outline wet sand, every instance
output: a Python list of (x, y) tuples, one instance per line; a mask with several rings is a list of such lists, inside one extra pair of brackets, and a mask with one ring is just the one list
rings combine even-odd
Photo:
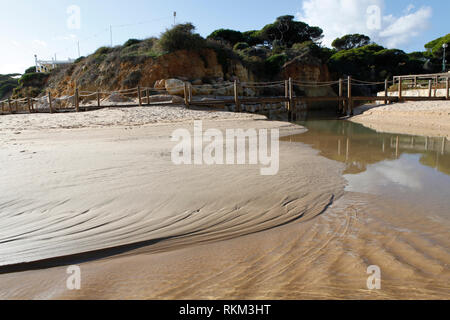
[[(8, 169), (2, 179), (0, 198), (0, 258), (3, 265), (64, 256), (107, 248), (113, 249), (28, 265), (19, 270), (0, 266), (0, 299), (325, 299), (448, 299), (450, 290), (448, 219), (433, 215), (425, 216), (407, 201), (344, 190), (346, 183), (342, 175), (347, 165), (321, 156), (313, 148), (289, 138), (280, 143), (280, 171), (277, 176), (261, 177), (258, 166), (173, 166), (170, 160), (170, 136), (174, 129), (182, 127), (192, 130), (192, 121), (166, 124), (118, 127), (34, 130), (32, 125), (22, 132), (1, 130), (1, 162)], [(251, 118), (203, 122), (206, 128), (280, 128), (284, 136), (304, 131), (301, 127)], [(67, 265), (79, 264), (82, 272), (81, 291), (70, 291), (66, 289)], [(367, 290), (367, 266), (378, 265), (382, 270), (382, 290)]]
[(363, 106), (355, 110), (357, 116), (351, 118), (350, 121), (362, 124), (370, 128), (380, 132), (399, 133), (414, 135), (420, 135), (438, 137), (445, 137), (450, 140), (450, 101), (421, 101), (413, 102), (409, 102), (378, 106), (374, 105), (368, 106)]

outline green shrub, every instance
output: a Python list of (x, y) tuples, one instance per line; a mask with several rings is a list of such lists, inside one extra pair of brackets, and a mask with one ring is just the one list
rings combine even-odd
[(36, 68), (37, 67), (33, 66), (25, 70), (25, 74), (30, 73), (36, 73)]
[(105, 55), (113, 51), (113, 49), (109, 47), (102, 47), (98, 48), (95, 52), (94, 55), (98, 56), (103, 55)]
[(232, 60), (239, 60), (239, 56), (231, 49), (221, 41), (219, 41), (211, 39), (207, 40), (207, 48), (214, 50), (217, 56), (218, 63), (222, 66), (223, 71), (225, 74), (228, 73), (230, 64), (229, 62)]
[(228, 29), (218, 29), (220, 30), (216, 30), (210, 34), (207, 38), (208, 39), (223, 41), (224, 41), (228, 42), (231, 46), (235, 45), (237, 43), (246, 41), (245, 40), (244, 35), (239, 31), (232, 30)]
[(17, 86), (17, 82), (15, 83), (5, 83), (1, 85), (0, 86), (0, 99), (1, 99), (5, 96), (12, 92)]
[(85, 58), (86, 57), (82, 56), (80, 57), (73, 62), (76, 64), (84, 60)]
[(127, 47), (138, 44), (142, 42), (142, 40), (134, 39), (130, 39), (126, 41), (123, 46), (126, 47)]
[(264, 42), (261, 37), (260, 32), (261, 31), (255, 30), (251, 30), (253, 31), (248, 31), (243, 33), (244, 41), (245, 42), (249, 44), (250, 46), (254, 46), (260, 44), (261, 44)]
[(239, 42), (234, 45), (233, 50), (237, 51), (246, 49), (250, 47), (248, 43), (244, 42)]
[(191, 50), (204, 48), (206, 45), (206, 41), (198, 33), (194, 33), (195, 29), (194, 25), (190, 23), (184, 24), (179, 24), (175, 26), (171, 29), (166, 30), (161, 36), (159, 43), (163, 51), (170, 53), (180, 50)]
[(39, 87), (45, 83), (49, 76), (49, 74), (47, 73), (26, 73), (18, 81), (20, 86), (25, 87), (30, 87), (34, 86), (35, 87)]
[(327, 63), (331, 56), (332, 56), (337, 52), (335, 49), (331, 49), (324, 47), (318, 45), (312, 41), (306, 41), (306, 42), (294, 44), (291, 49), (288, 49), (287, 52), (290, 58), (299, 57), (297, 56), (306, 57), (308, 56), (320, 59), (322, 63)]
[(284, 54), (275, 54), (268, 58), (265, 62), (266, 70), (267, 74), (272, 76), (278, 74), (283, 66), (287, 61), (287, 56)]

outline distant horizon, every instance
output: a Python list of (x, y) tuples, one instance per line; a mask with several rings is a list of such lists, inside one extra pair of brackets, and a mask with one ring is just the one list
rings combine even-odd
[[(265, 25), (273, 22), (278, 16), (291, 15), (313, 26), (318, 26), (324, 30), (323, 46), (331, 47), (331, 41), (346, 34), (361, 33), (370, 36), (372, 41), (389, 48), (397, 48), (409, 53), (415, 51), (425, 51), (424, 44), (449, 33), (445, 15), (450, 9), (450, 4), (446, 1), (399, 0), (390, 2), (383, 0), (290, 0), (279, 3), (250, 1), (234, 6), (198, 0), (196, 5), (187, 4), (179, 0), (151, 1), (138, 0), (124, 4), (118, 1), (110, 1), (106, 7), (102, 1), (93, 1), (81, 0), (76, 2), (64, 0), (57, 3), (47, 0), (37, 7), (29, 0), (25, 0), (18, 3), (11, 3), (9, 11), (18, 13), (9, 15), (0, 21), (0, 26), (9, 33), (0, 34), (0, 40), (9, 50), (3, 50), (0, 65), (0, 74), (22, 73), (28, 68), (34, 65), (34, 55), (43, 60), (50, 60), (55, 57), (59, 60), (74, 59), (91, 54), (99, 47), (111, 45), (110, 25), (112, 25), (113, 46), (121, 45), (130, 38), (142, 39), (159, 36), (162, 32), (174, 24), (173, 12), (177, 12), (176, 23), (192, 22), (197, 28), (198, 33), (206, 37), (214, 30), (223, 28), (244, 31), (260, 29)], [(44, 22), (35, 24), (37, 17)]]

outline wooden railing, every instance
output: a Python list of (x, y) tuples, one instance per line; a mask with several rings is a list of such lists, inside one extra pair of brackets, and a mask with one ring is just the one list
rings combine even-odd
[[(369, 102), (382, 101), (386, 104), (399, 101), (420, 100), (434, 100), (449, 99), (449, 76), (445, 77), (446, 93), (444, 97), (431, 96), (431, 89), (428, 97), (412, 97), (404, 96), (404, 82), (413, 79), (424, 79), (427, 75), (421, 76), (404, 76), (394, 77), (393, 81), (373, 82), (358, 80), (350, 77), (336, 81), (322, 82), (308, 82), (291, 79), (282, 81), (266, 82), (251, 82), (241, 83), (237, 80), (232, 83), (226, 83), (210, 89), (220, 95), (205, 100), (197, 99), (194, 91), (202, 92), (206, 86), (194, 86), (186, 81), (182, 86), (166, 89), (139, 86), (135, 88), (109, 92), (99, 91), (95, 92), (89, 91), (82, 91), (77, 87), (72, 96), (53, 98), (50, 92), (40, 98), (7, 99), (0, 102), (0, 109), (2, 114), (23, 112), (48, 112), (73, 111), (77, 112), (97, 109), (107, 107), (124, 107), (177, 104), (171, 101), (152, 102), (152, 96), (157, 94), (165, 96), (170, 92), (176, 92), (184, 98), (184, 104), (188, 107), (192, 106), (203, 107), (217, 107), (229, 105), (234, 106), (234, 111), (241, 113), (246, 105), (258, 105), (260, 110), (265, 110), (275, 104), (282, 107), (287, 113), (289, 120), (295, 120), (301, 106), (313, 102), (326, 102), (335, 101), (340, 111), (345, 114), (353, 114), (355, 102), (365, 101)], [(384, 86), (384, 96), (353, 96), (353, 87), (369, 86)], [(306, 88), (318, 88), (320, 87), (331, 87), (335, 93), (328, 96), (309, 97), (305, 96), (297, 96), (296, 93)], [(102, 97), (115, 94), (126, 97), (131, 95), (136, 100), (125, 103), (113, 102), (108, 104), (102, 103)], [(262, 91), (270, 89), (280, 95), (262, 96), (250, 96), (245, 94), (246, 90)], [(398, 82), (398, 96), (394, 97), (389, 95), (389, 85)], [(85, 104), (86, 99), (90, 104)], [(226, 95), (227, 91), (231, 95)]]

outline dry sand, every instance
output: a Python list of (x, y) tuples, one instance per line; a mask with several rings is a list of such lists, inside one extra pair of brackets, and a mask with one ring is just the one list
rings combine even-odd
[(363, 106), (355, 110), (358, 115), (350, 119), (350, 120), (364, 125), (380, 132), (397, 133), (416, 135), (450, 138), (450, 101), (418, 101), (416, 102), (397, 103), (395, 104), (378, 106), (374, 105), (368, 106)]
[[(75, 114), (40, 115), (45, 121), (30, 120), (32, 115), (0, 116), (2, 179), (0, 190), (0, 265), (50, 258), (106, 248), (116, 249), (27, 266), (23, 272), (0, 267), (0, 299), (115, 299), (239, 299), (296, 299), (449, 298), (450, 288), (448, 238), (443, 237), (449, 229), (448, 221), (436, 221), (417, 216), (399, 202), (380, 201), (363, 194), (344, 193), (343, 165), (318, 156), (317, 152), (302, 144), (280, 143), (280, 172), (277, 176), (261, 177), (258, 166), (174, 166), (170, 160), (171, 132), (180, 127), (192, 130), (192, 120), (165, 124), (134, 126), (144, 109), (127, 109), (132, 115), (115, 119), (122, 111)], [(217, 117), (222, 120), (204, 121), (205, 128), (281, 128), (281, 133), (298, 132), (301, 128), (284, 123), (266, 121), (257, 116), (203, 112), (199, 117)], [(367, 291), (367, 268), (377, 264), (383, 269), (383, 291)], [(68, 292), (66, 267), (72, 264), (80, 265), (82, 272), (82, 290)], [(48, 129), (65, 127), (74, 122), (82, 129)], [(32, 124), (16, 128), (27, 118)], [(132, 246), (116, 248), (126, 244), (137, 244)]]
[(108, 127), (141, 126), (151, 124), (158, 124), (179, 122), (183, 122), (191, 120), (256, 119), (266, 119), (262, 116), (240, 113), (225, 112), (203, 111), (187, 109), (182, 106), (160, 106), (156, 107), (109, 108), (89, 112), (56, 114), (43, 113), (12, 115), (4, 115), (0, 116), (0, 134), (11, 131), (36, 130), (63, 129), (88, 128)]

